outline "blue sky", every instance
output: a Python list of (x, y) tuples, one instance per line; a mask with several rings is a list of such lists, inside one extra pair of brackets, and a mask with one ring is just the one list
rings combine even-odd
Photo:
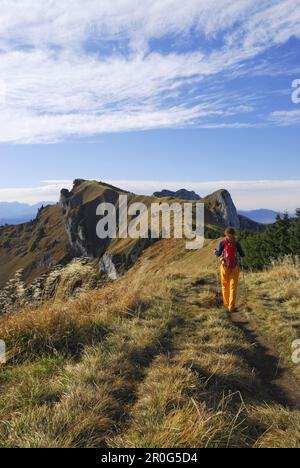
[(300, 203), (299, 129), (300, 123), (300, 104), (292, 101), (292, 83), (300, 77), (300, 1), (284, 0), (215, 0), (190, 0), (184, 3), (177, 0), (86, 0), (83, 10), (81, 0), (56, 0), (43, 0), (43, 5), (33, 0), (20, 0), (18, 4), (5, 0), (1, 2), (0, 21), (0, 200), (18, 200), (32, 203), (42, 200), (56, 200), (59, 189), (78, 177), (110, 181), (134, 191), (148, 193), (161, 188), (191, 188), (204, 195), (223, 186), (231, 191), (238, 206), (244, 209), (263, 207), (294, 210)]

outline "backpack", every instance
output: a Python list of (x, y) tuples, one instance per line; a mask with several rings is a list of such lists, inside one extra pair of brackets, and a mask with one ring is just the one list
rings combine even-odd
[(224, 263), (225, 267), (229, 270), (233, 270), (239, 264), (238, 251), (238, 247), (237, 249), (238, 244), (237, 242), (231, 243), (226, 239), (225, 238), (224, 244), (225, 242), (225, 246), (223, 256)]

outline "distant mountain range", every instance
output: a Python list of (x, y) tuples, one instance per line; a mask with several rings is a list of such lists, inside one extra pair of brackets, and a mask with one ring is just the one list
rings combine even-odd
[(246, 217), (258, 223), (265, 224), (273, 224), (276, 220), (277, 215), (282, 215), (282, 213), (271, 210), (265, 209), (256, 209), (258, 210), (242, 211), (237, 212), (242, 216)]
[(159, 198), (163, 198), (167, 197), (178, 198), (191, 201), (197, 201), (201, 200), (201, 197), (193, 191), (189, 191), (185, 189), (182, 189), (177, 191), (163, 190), (159, 192), (155, 192), (152, 196)]
[(50, 202), (41, 202), (34, 205), (24, 204), (26, 203), (12, 202), (0, 202), (0, 225), (11, 224), (21, 224), (29, 221), (35, 218), (39, 209), (43, 206), (55, 204)]

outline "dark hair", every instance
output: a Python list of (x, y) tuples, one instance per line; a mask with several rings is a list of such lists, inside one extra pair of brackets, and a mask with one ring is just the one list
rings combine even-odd
[(235, 236), (236, 234), (236, 232), (234, 228), (230, 226), (225, 229), (225, 234), (226, 236), (229, 235)]

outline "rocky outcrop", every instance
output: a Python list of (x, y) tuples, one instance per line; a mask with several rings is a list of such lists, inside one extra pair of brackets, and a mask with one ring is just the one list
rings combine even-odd
[(26, 289), (22, 278), (23, 270), (18, 270), (13, 278), (10, 279), (7, 284), (6, 287), (0, 290), (0, 313), (6, 312), (14, 308), (16, 304), (20, 306), (24, 305), (25, 301), (26, 293)]
[(86, 236), (84, 231), (84, 227), (78, 222), (77, 218), (68, 213), (67, 212), (66, 226), (66, 230), (69, 240), (70, 245), (74, 256), (89, 256)]
[(106, 202), (111, 203), (116, 205), (121, 192), (105, 184), (77, 179), (74, 183), (72, 191), (65, 189), (61, 191), (60, 205), (63, 209), (65, 217), (65, 227), (73, 257), (82, 256), (93, 258), (98, 258), (104, 254), (109, 244), (110, 239), (101, 240), (97, 237), (96, 228), (98, 218), (96, 214), (97, 208), (100, 203)]
[(139, 239), (132, 242), (130, 248), (121, 252), (115, 253), (111, 251), (106, 252), (100, 259), (98, 268), (99, 272), (105, 275), (108, 279), (112, 280), (116, 280), (120, 278), (123, 274), (135, 264), (143, 252), (151, 245), (158, 241), (156, 239)]
[(115, 280), (119, 279), (120, 275), (118, 274), (117, 269), (113, 261), (113, 256), (107, 253), (100, 259), (99, 266), (99, 272), (104, 274), (106, 275), (108, 279), (115, 281)]
[(69, 200), (71, 195), (69, 190), (67, 189), (62, 189), (60, 195), (59, 205), (65, 210), (67, 210), (69, 206)]
[(46, 300), (53, 298), (64, 300), (85, 289), (90, 289), (96, 287), (99, 283), (100, 279), (93, 262), (88, 258), (76, 258), (70, 262), (67, 266), (58, 265), (52, 268), (49, 272), (42, 275), (30, 284), (26, 286), (23, 280), (23, 270), (19, 270), (15, 275), (0, 292), (0, 313), (12, 312), (26, 306), (35, 306)]
[(217, 221), (225, 226), (231, 226), (236, 229), (240, 229), (240, 221), (236, 207), (229, 192), (226, 190), (220, 190), (209, 196), (205, 200), (211, 211), (214, 215)]
[[(83, 227), (82, 222), (78, 216), (77, 208), (80, 208), (80, 200), (77, 204), (73, 196), (72, 192), (67, 189), (62, 189), (60, 196), (59, 204), (62, 208), (66, 218), (65, 223), (65, 227), (72, 253), (74, 257), (81, 257), (79, 256), (88, 257), (89, 254), (86, 243), (86, 238)], [(73, 188), (78, 187), (84, 181), (75, 180)]]
[(193, 191), (189, 191), (185, 189), (182, 189), (177, 191), (163, 190), (160, 192), (156, 192), (152, 195), (157, 198), (163, 198), (168, 197), (177, 198), (189, 201), (197, 201), (201, 200), (201, 197)]

